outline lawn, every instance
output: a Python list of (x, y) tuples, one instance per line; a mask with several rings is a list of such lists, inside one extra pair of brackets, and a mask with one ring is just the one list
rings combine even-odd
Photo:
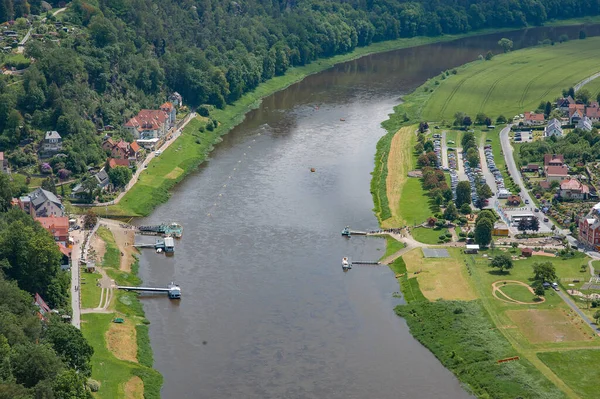
[(385, 236), (386, 244), (386, 249), (385, 253), (382, 257), (382, 259), (387, 257), (399, 251), (405, 247), (405, 244), (391, 237), (387, 236)]
[[(569, 41), (561, 44), (526, 49), (496, 56), (490, 61), (476, 61), (459, 68), (457, 75), (451, 75), (440, 83), (422, 109), (422, 119), (432, 121), (453, 120), (455, 112), (461, 111), (473, 116), (481, 111), (494, 119), (501, 114), (509, 118), (517, 114), (536, 109), (541, 101), (551, 101), (560, 95), (563, 89), (573, 85), (598, 71), (597, 65), (600, 61), (600, 54), (597, 50), (600, 45), (600, 38), (595, 37), (584, 40)], [(569, 68), (555, 68), (565, 60), (569, 60)]]
[(399, 216), (405, 225), (419, 225), (426, 221), (432, 214), (429, 205), (430, 198), (423, 189), (421, 184), (421, 180), (416, 178), (408, 178), (402, 189), (399, 202)]
[(537, 355), (540, 360), (547, 366), (573, 390), (582, 398), (593, 398), (598, 397), (598, 378), (600, 375), (600, 350), (571, 350), (573, 351), (553, 352), (544, 352)]
[(118, 248), (113, 235), (111, 231), (104, 227), (99, 227), (97, 233), (100, 238), (104, 241), (106, 245), (106, 249), (103, 260), (102, 267), (108, 267), (118, 269), (120, 268), (120, 252)]
[(96, 272), (94, 273), (82, 273), (81, 276), (82, 283), (81, 284), (81, 308), (94, 308), (98, 306), (100, 301), (101, 293), (101, 288), (97, 285), (96, 281), (102, 278), (102, 274)]
[(513, 284), (507, 283), (509, 284), (499, 286), (499, 288), (503, 294), (504, 294), (509, 298), (521, 302), (534, 302), (537, 297), (526, 287), (521, 285)]
[(423, 243), (432, 245), (440, 243), (440, 235), (445, 235), (449, 231), (446, 229), (440, 229), (420, 227), (416, 227), (411, 230), (411, 234), (415, 240)]
[(406, 253), (403, 257), (410, 277), (416, 276), (420, 288), (423, 294), (428, 300), (433, 301), (440, 299), (451, 300), (472, 300), (477, 298), (476, 294), (469, 282), (469, 276), (460, 256), (461, 250), (456, 248), (447, 248), (452, 258), (424, 258), (422, 250), (418, 248)]

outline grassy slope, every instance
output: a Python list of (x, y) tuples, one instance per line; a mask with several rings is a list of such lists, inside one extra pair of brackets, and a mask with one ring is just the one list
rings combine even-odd
[(448, 229), (436, 229), (419, 227), (411, 230), (411, 234), (415, 240), (423, 243), (432, 245), (436, 244), (440, 241), (439, 237), (448, 233)]
[(97, 285), (96, 280), (101, 279), (102, 275), (99, 273), (83, 273), (81, 277), (82, 282), (81, 285), (81, 308), (93, 308), (98, 306), (100, 301), (101, 293), (101, 288)]
[[(536, 109), (541, 100), (550, 101), (560, 95), (562, 89), (573, 85), (587, 77), (599, 71), (600, 54), (597, 50), (600, 45), (600, 38), (596, 37), (583, 40), (570, 41), (552, 46), (538, 47), (495, 56), (491, 61), (476, 61), (460, 68), (458, 74), (441, 81), (434, 93), (423, 109), (422, 117), (427, 120), (452, 120), (455, 113), (461, 111), (473, 115), (483, 112), (495, 118), (501, 114), (509, 117), (527, 111)], [(565, 64), (569, 66), (565, 68), (556, 67)]]

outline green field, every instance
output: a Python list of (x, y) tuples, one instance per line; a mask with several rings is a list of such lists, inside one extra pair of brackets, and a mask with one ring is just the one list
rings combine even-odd
[(101, 294), (101, 288), (97, 285), (96, 281), (102, 278), (102, 274), (96, 272), (94, 273), (81, 273), (81, 308), (94, 308), (99, 306)]
[(427, 218), (432, 215), (429, 205), (430, 199), (422, 188), (421, 179), (409, 178), (402, 189), (399, 203), (400, 203), (399, 207), (402, 218), (406, 221), (407, 225), (418, 225), (426, 221)]
[(110, 230), (104, 227), (100, 227), (97, 232), (98, 236), (105, 242), (105, 252), (102, 265), (104, 267), (108, 267), (118, 269), (120, 268), (120, 252), (118, 248), (113, 235)]
[(427, 244), (437, 244), (440, 240), (439, 236), (448, 233), (448, 229), (436, 229), (430, 228), (418, 227), (411, 230), (411, 234), (415, 240)]
[(453, 120), (456, 112), (465, 112), (473, 117), (478, 113), (483, 112), (494, 118), (501, 114), (509, 118), (526, 111), (535, 110), (541, 101), (551, 101), (560, 96), (563, 89), (570, 87), (599, 70), (600, 56), (600, 38), (596, 37), (583, 40), (576, 40), (554, 45), (521, 50), (496, 56), (490, 61), (476, 61), (459, 68), (457, 75), (451, 75), (440, 83), (423, 107), (421, 119), (433, 121)]
[(598, 387), (598, 379), (600, 375), (600, 350), (572, 350), (574, 351), (554, 352), (547, 352), (538, 354), (539, 359), (547, 366), (573, 390), (582, 398), (595, 398), (599, 396)]
[(387, 236), (385, 237), (386, 243), (386, 250), (384, 256), (381, 258), (384, 258), (393, 254), (399, 251), (405, 247), (405, 244), (391, 237)]
[[(592, 96), (592, 100), (596, 100), (598, 94), (600, 94), (600, 77), (599, 77), (594, 80), (588, 83), (581, 88), (589, 91)], [(599, 70), (596, 72), (600, 72), (600, 68), (599, 66)]]

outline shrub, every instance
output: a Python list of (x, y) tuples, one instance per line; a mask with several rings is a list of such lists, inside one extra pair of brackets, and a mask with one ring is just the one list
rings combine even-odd
[(448, 233), (445, 234), (445, 237), (450, 238), (452, 237), (452, 234), (448, 232)]
[(463, 238), (467, 236), (467, 233), (461, 231), (459, 234), (459, 237), (463, 237)]
[(473, 232), (469, 232), (467, 235), (468, 238), (474, 238), (474, 236), (475, 236)]
[(88, 379), (87, 384), (87, 385), (91, 392), (98, 392), (99, 388), (100, 388), (100, 383), (97, 381), (92, 379)]
[(441, 240), (444, 240), (446, 238), (445, 234), (443, 234), (439, 236), (440, 241)]

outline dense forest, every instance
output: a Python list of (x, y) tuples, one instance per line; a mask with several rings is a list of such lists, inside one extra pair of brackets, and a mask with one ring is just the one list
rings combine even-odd
[[(33, 142), (39, 142), (45, 130), (56, 130), (65, 138), (64, 153), (50, 161), (53, 171), (61, 169), (77, 174), (83, 173), (89, 164), (100, 165), (106, 157), (96, 131), (106, 125), (119, 126), (142, 107), (155, 107), (164, 101), (169, 91), (179, 91), (190, 106), (207, 103), (222, 108), (272, 76), (284, 74), (288, 68), (309, 63), (319, 58), (347, 52), (374, 42), (418, 35), (432, 36), (493, 27), (518, 27), (543, 24), (546, 20), (599, 14), (599, 3), (595, 0), (450, 0), (441, 1), (351, 0), (345, 1), (323, 0), (161, 0), (74, 0), (59, 18), (82, 28), (56, 42), (29, 41), (24, 55), (35, 60), (25, 73), (20, 84), (9, 85), (0, 80), (0, 151), (9, 150), (9, 159), (14, 168), (38, 164)], [(33, 14), (44, 14), (41, 0), (0, 0), (0, 21), (18, 19)], [(65, 3), (54, 0), (50, 4), (56, 8)]]
[(91, 374), (90, 359), (94, 351), (78, 329), (62, 320), (58, 315), (46, 312), (44, 321), (38, 315), (38, 309), (34, 304), (34, 296), (37, 292), (53, 309), (61, 309), (65, 314), (68, 310), (69, 274), (60, 268), (61, 254), (52, 236), (29, 215), (18, 209), (8, 209), (11, 195), (6, 175), (0, 174), (0, 362), (0, 399), (82, 399), (91, 397), (86, 386), (87, 379)]

